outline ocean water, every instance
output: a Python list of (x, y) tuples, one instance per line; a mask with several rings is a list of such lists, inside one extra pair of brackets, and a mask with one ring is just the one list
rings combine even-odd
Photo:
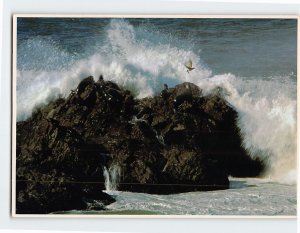
[(297, 210), (296, 206), (297, 202), (296, 197), (296, 186), (274, 183), (267, 179), (247, 178), (231, 178), (230, 185), (230, 189), (225, 190), (202, 192), (191, 192), (178, 194), (164, 195), (156, 195), (141, 193), (137, 193), (118, 191), (105, 191), (114, 197), (117, 201), (107, 206), (105, 211), (94, 211), (90, 210), (82, 211), (75, 210), (63, 212), (65, 214), (71, 214), (80, 215), (84, 214), (97, 215), (122, 215), (126, 214), (133, 215), (194, 215), (209, 216), (213, 215), (232, 216), (247, 216), (251, 215), (260, 216), (291, 216), (296, 215)]
[[(296, 211), (296, 163), (297, 133), (296, 120), (297, 72), (296, 66), (297, 22), (292, 19), (146, 19), (46, 18), (19, 18), (17, 22), (17, 121), (26, 120), (31, 114), (34, 108), (60, 96), (67, 96), (83, 78), (92, 75), (96, 78), (101, 74), (107, 79), (133, 91), (137, 98), (151, 96), (161, 91), (165, 82), (171, 87), (185, 81), (193, 82), (203, 89), (204, 94), (209, 94), (211, 90), (218, 86), (225, 88), (227, 101), (238, 111), (238, 125), (241, 131), (244, 146), (251, 156), (263, 159), (268, 166), (261, 179), (232, 180), (232, 189), (220, 191), (188, 193), (164, 196), (121, 192), (115, 192), (117, 202), (107, 207), (114, 212), (129, 210), (139, 213), (181, 214), (270, 215), (294, 215)], [(188, 74), (184, 66), (190, 59), (196, 69)], [(234, 189), (235, 184), (245, 184), (241, 187)]]

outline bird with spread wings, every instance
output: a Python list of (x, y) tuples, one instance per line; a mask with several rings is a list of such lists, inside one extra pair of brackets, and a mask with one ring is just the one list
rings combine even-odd
[(185, 66), (187, 69), (187, 73), (188, 73), (194, 69), (195, 69), (195, 66), (194, 68), (191, 60), (189, 60), (185, 65)]

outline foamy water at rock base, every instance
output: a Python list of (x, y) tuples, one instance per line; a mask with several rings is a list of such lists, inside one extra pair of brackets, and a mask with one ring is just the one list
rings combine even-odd
[(137, 193), (117, 191), (108, 191), (107, 193), (113, 196), (117, 201), (107, 206), (105, 211), (72, 211), (64, 212), (64, 214), (75, 214), (79, 215), (84, 214), (96, 214), (121, 215), (125, 214), (134, 215), (138, 215), (142, 214), (147, 215), (190, 215), (209, 216), (213, 215), (236, 216), (246, 216), (250, 215), (263, 216), (292, 216), (297, 214), (297, 207), (296, 187), (292, 185), (285, 185), (271, 182), (263, 179), (243, 178), (233, 178), (231, 181), (231, 188), (227, 190), (203, 192), (193, 192), (171, 195), (154, 195), (142, 193)]

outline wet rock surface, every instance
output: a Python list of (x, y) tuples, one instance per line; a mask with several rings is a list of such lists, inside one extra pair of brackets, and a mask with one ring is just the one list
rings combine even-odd
[(118, 166), (118, 190), (164, 194), (191, 191), (224, 189), (229, 187), (228, 176), (256, 176), (262, 171), (263, 165), (260, 161), (250, 159), (241, 145), (241, 140), (236, 124), (237, 114), (222, 97), (220, 89), (208, 96), (202, 96), (201, 90), (193, 83), (183, 83), (170, 89), (165, 88), (160, 95), (139, 100), (134, 98), (130, 91), (121, 88), (111, 81), (104, 81), (101, 76), (96, 83), (92, 76), (81, 81), (76, 91), (72, 91), (66, 99), (59, 99), (35, 110), (30, 119), (17, 123), (17, 193), (17, 213), (46, 213), (57, 211), (76, 209), (104, 209), (107, 204), (112, 203), (114, 199), (102, 191), (104, 187), (104, 169), (114, 166)]

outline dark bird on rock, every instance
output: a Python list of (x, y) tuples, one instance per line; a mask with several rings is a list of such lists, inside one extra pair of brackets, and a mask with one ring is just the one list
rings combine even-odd
[(164, 88), (161, 92), (160, 96), (165, 100), (169, 97), (170, 93), (169, 94), (169, 89), (167, 84), (164, 84)]

